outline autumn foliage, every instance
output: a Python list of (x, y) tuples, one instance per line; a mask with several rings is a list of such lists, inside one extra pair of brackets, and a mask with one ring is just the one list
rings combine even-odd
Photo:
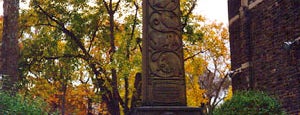
[[(43, 100), (48, 104), (49, 112), (60, 112), (60, 114), (100, 114), (107, 115), (128, 114), (132, 111), (132, 107), (140, 105), (139, 82), (135, 80), (141, 70), (141, 61), (142, 57), (141, 52), (142, 39), (141, 8), (142, 0), (128, 0), (124, 1), (118, 0), (35, 0), (26, 1), (20, 3), (30, 5), (25, 9), (21, 9), (19, 23), (19, 44), (21, 52), (21, 58), (19, 61), (19, 71), (20, 75), (19, 88), (19, 93), (34, 98), (39, 98)], [(216, 22), (210, 22), (203, 17), (192, 13), (197, 1), (191, 0), (181, 0), (182, 22), (184, 26), (182, 29), (183, 35), (184, 55), (187, 90), (187, 100), (189, 106), (201, 106), (208, 105), (215, 98), (219, 98), (223, 100), (228, 92), (229, 83), (226, 74), (229, 70), (228, 31), (224, 25)], [(200, 82), (206, 82), (203, 76), (210, 71), (214, 76), (205, 76), (213, 78), (210, 87), (206, 86)], [(221, 81), (224, 79), (225, 85), (213, 81)], [(221, 87), (212, 90), (208, 89), (215, 86)], [(214, 95), (218, 92), (226, 95)]]

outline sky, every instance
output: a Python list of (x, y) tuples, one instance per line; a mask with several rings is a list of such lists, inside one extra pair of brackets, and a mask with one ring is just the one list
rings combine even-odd
[[(223, 24), (228, 25), (228, 21), (227, 4), (227, 0), (198, 0), (197, 6), (196, 7), (194, 13), (200, 14), (204, 16), (210, 21), (215, 21), (225, 23)], [(0, 0), (0, 15), (3, 15), (3, 0)]]
[(213, 21), (221, 22), (225, 24), (226, 25), (228, 25), (228, 8), (227, 1), (229, 0), (198, 0), (197, 6), (196, 7), (194, 13), (200, 14), (206, 17), (208, 20)]

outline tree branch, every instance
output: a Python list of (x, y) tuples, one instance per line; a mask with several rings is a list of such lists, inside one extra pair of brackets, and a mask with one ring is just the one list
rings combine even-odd
[(97, 31), (99, 30), (99, 27), (98, 22), (100, 21), (97, 21), (97, 23), (94, 31), (93, 31), (91, 39), (90, 44), (88, 48), (88, 52), (90, 52), (91, 48), (92, 45), (94, 40), (95, 40)]
[[(217, 98), (219, 95), (221, 88), (229, 75), (230, 74), (226, 74), (224, 78), (222, 80), (217, 90), (216, 89), (217, 92), (216, 97), (213, 101), (213, 104), (216, 103)], [(212, 110), (216, 107), (214, 106), (213, 106)]]
[(110, 9), (106, 1), (104, 0), (103, 1), (104, 5), (107, 11), (110, 12)]
[(121, 1), (122, 0), (118, 0), (118, 2), (117, 2), (114, 10), (113, 11), (114, 14), (118, 8)]
[(57, 18), (53, 15), (50, 14), (43, 9), (40, 5), (36, 4), (35, 4), (40, 10), (45, 15), (51, 20), (53, 21), (61, 27), (58, 28), (64, 32), (62, 33), (64, 33), (69, 36), (71, 37), (71, 39), (75, 41), (75, 42), (78, 46), (88, 58), (91, 58), (90, 54), (88, 53), (83, 44), (80, 40), (80, 39), (76, 37), (74, 33), (67, 29), (65, 27), (63, 23), (57, 20)]
[[(126, 48), (127, 52), (126, 57), (129, 58), (130, 51), (130, 47), (129, 49), (130, 45), (130, 40), (131, 42), (134, 36), (135, 29), (137, 24), (137, 16), (139, 7), (138, 6), (135, 1), (134, 4), (134, 5), (136, 9), (134, 19), (132, 26), (132, 28), (129, 40), (127, 42), (127, 50)], [(134, 49), (136, 49), (135, 47)]]
[(201, 52), (198, 52), (194, 54), (193, 55), (188, 57), (183, 60), (186, 61), (192, 58), (193, 58), (198, 55), (202, 53), (203, 53), (203, 51), (199, 51)]
[(58, 26), (53, 25), (49, 23), (45, 24), (41, 23), (40, 24), (36, 24), (33, 26), (47, 26), (51, 27), (58, 28)]
[(83, 55), (78, 54), (80, 55), (78, 55), (68, 54), (64, 54), (60, 56), (52, 56), (46, 57), (48, 56), (41, 57), (44, 59), (50, 60), (64, 58), (80, 58), (84, 59), (86, 57)]
[[(92, 56), (88, 53), (83, 44), (80, 40), (80, 39), (76, 37), (74, 33), (65, 28), (63, 23), (58, 21), (56, 17), (52, 15), (47, 12), (39, 5), (35, 2), (35, 4), (41, 12), (45, 15), (51, 20), (53, 21), (61, 27), (56, 27), (59, 29), (64, 33), (70, 37), (72, 41), (73, 40), (76, 43), (79, 48), (83, 51), (84, 55), (80, 55), (79, 57), (80, 57), (86, 61), (91, 68), (93, 72), (96, 76), (99, 76), (100, 74), (100, 72), (105, 72), (103, 68), (99, 67), (98, 67), (99, 69), (98, 70), (95, 64), (97, 64), (93, 61), (90, 60), (92, 60)], [(103, 84), (105, 83), (101, 81), (102, 85), (100, 85), (102, 90), (104, 90), (104, 91), (108, 90)], [(60, 58), (58, 57), (52, 57), (52, 59), (56, 58)], [(100, 80), (104, 80), (103, 81), (105, 80), (101, 78)], [(68, 57), (67, 55), (64, 56)], [(47, 58), (51, 59), (50, 57)]]

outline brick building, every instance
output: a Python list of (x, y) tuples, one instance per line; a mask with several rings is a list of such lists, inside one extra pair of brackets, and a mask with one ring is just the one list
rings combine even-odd
[(234, 90), (251, 89), (256, 89), (268, 92), (269, 94), (277, 96), (280, 100), (284, 109), (290, 114), (294, 114), (296, 115), (300, 114), (300, 37), (300, 0), (228, 0), (229, 20), (230, 44), (231, 52), (232, 70), (237, 72), (232, 77), (232, 82)]

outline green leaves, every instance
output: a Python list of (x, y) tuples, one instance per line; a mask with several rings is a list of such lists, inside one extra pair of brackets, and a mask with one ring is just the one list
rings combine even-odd
[(256, 115), (264, 115), (268, 114), (277, 115), (285, 115), (285, 113), (282, 109), (281, 111), (280, 103), (274, 98), (267, 95), (266, 93), (258, 91), (242, 91), (240, 92), (236, 92), (231, 99), (227, 101), (214, 111), (214, 115), (249, 115), (247, 114)]
[(0, 94), (0, 114), (10, 115), (13, 114), (20, 114), (43, 115), (47, 115), (48, 113), (47, 107), (47, 103), (46, 103), (40, 99), (39, 98), (33, 99), (19, 95), (15, 96), (11, 96), (1, 91)]

